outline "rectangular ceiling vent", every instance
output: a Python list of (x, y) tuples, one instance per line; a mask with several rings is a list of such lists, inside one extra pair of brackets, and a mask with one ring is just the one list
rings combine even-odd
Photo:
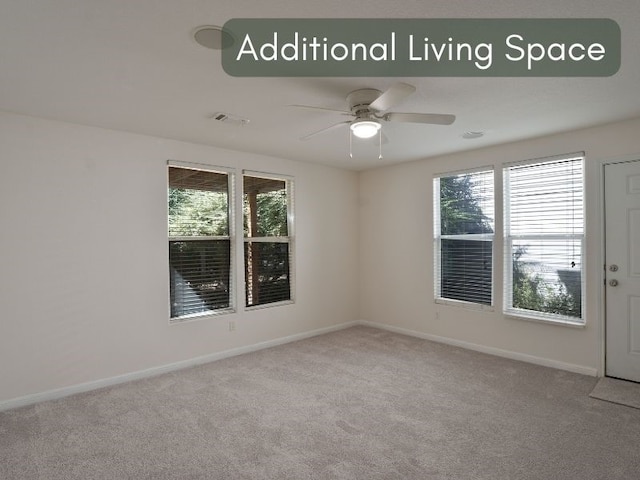
[(221, 112), (216, 112), (209, 117), (210, 119), (230, 125), (241, 126), (248, 124), (250, 120), (232, 114)]

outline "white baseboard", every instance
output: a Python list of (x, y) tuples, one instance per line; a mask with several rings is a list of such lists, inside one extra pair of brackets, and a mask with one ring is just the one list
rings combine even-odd
[(598, 375), (597, 369), (525, 354), (467, 342), (451, 338), (434, 335), (384, 324), (361, 320), (344, 323), (241, 347), (227, 350), (147, 369), (107, 378), (24, 396), (0, 402), (0, 412), (6, 410), (22, 407), (50, 400), (54, 400), (75, 394), (146, 378), (207, 363), (214, 361), (297, 341), (359, 325), (366, 326), (468, 349), (497, 356), (595, 377)]
[(384, 324), (367, 321), (358, 321), (358, 325), (368, 326), (406, 335), (476, 351), (497, 356), (562, 370), (594, 377), (598, 377), (598, 369), (559, 361), (487, 346), (468, 342), (451, 338), (434, 335)]
[(250, 345), (227, 350), (147, 369), (107, 378), (24, 396), (0, 402), (0, 412), (6, 410), (22, 407), (46, 401), (54, 400), (72, 395), (132, 381), (146, 378), (207, 363), (214, 361), (260, 350), (340, 330), (358, 325), (358, 321), (353, 321), (279, 338)]

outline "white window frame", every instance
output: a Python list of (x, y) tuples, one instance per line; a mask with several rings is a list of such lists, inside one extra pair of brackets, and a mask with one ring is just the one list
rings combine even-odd
[[(167, 178), (166, 182), (167, 188), (167, 227), (169, 219), (168, 206), (169, 167), (174, 167), (227, 175), (228, 189), (228, 197), (227, 201), (228, 209), (228, 236), (187, 237), (173, 236), (168, 236), (167, 249), (167, 263), (169, 267), (169, 254), (168, 250), (170, 242), (184, 240), (190, 241), (205, 240), (228, 240), (230, 244), (230, 255), (229, 262), (230, 266), (229, 277), (229, 306), (224, 308), (189, 314), (171, 318), (171, 295), (168, 299), (169, 324), (176, 324), (234, 313), (236, 312), (236, 295), (235, 291), (236, 275), (236, 258), (235, 183), (235, 169), (211, 165), (168, 160), (166, 170)], [(167, 277), (169, 278), (169, 271)]]
[[(507, 163), (503, 165), (503, 217), (504, 255), (503, 262), (504, 266), (503, 281), (504, 292), (503, 299), (503, 311), (505, 315), (520, 319), (544, 322), (560, 325), (582, 327), (586, 325), (586, 285), (585, 244), (586, 225), (585, 206), (585, 155), (583, 151), (574, 153)], [(556, 162), (566, 160), (576, 159), (581, 158), (582, 166), (582, 215), (583, 221), (581, 234), (510, 235), (510, 198), (509, 169), (513, 167)], [(517, 308), (512, 307), (513, 297), (513, 265), (512, 250), (514, 241), (527, 239), (534, 240), (578, 240), (580, 247), (581, 316), (578, 318), (562, 315)]]
[[(247, 280), (245, 277), (246, 265), (243, 264), (242, 273), (244, 308), (246, 311), (250, 311), (293, 304), (295, 303), (295, 221), (294, 209), (295, 199), (295, 180), (293, 176), (269, 173), (260, 171), (248, 170), (243, 170), (241, 182), (240, 205), (243, 205), (244, 193), (244, 177), (248, 176), (275, 180), (284, 181), (286, 186), (287, 202), (287, 231), (288, 235), (285, 237), (245, 237), (243, 233), (242, 247), (244, 251), (244, 244), (251, 242), (260, 243), (287, 243), (289, 246), (289, 286), (290, 298), (286, 300), (250, 306), (246, 305), (246, 298)], [(240, 217), (243, 226), (244, 223), (244, 212), (241, 208), (242, 214)], [(244, 253), (242, 256), (244, 263)]]
[[(459, 306), (481, 310), (494, 311), (495, 293), (495, 255), (496, 251), (495, 242), (496, 207), (495, 170), (494, 166), (486, 166), (477, 168), (454, 171), (436, 174), (433, 178), (434, 230), (434, 302), (441, 304)], [(493, 185), (493, 205), (494, 233), (489, 234), (441, 235), (441, 225), (440, 182), (441, 178), (465, 175), (471, 175), (478, 173), (491, 173)], [(491, 242), (492, 261), (491, 270), (491, 301), (490, 305), (473, 302), (448, 298), (440, 296), (442, 257), (442, 241), (447, 239), (456, 240), (487, 241)]]

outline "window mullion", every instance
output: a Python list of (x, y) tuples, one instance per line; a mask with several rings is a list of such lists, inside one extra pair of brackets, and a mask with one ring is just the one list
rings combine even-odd
[(244, 237), (244, 242), (267, 243), (290, 243), (290, 237), (283, 237), (277, 236), (279, 237), (273, 236), (275, 237)]

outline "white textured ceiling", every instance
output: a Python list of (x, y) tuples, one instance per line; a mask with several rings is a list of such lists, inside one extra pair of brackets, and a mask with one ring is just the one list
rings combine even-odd
[[(188, 141), (309, 162), (316, 162), (354, 169), (363, 169), (627, 119), (640, 116), (640, 27), (640, 0), (559, 0), (430, 1), (426, 0), (325, 0), (321, 1), (273, 0), (2, 0), (0, 7), (0, 110)], [(233, 78), (221, 69), (219, 53), (196, 45), (190, 34), (195, 27), (208, 24), (223, 25), (228, 19), (243, 17), (280, 18), (565, 18), (604, 17), (616, 20), (622, 29), (622, 66), (616, 76), (599, 78)], [(351, 90), (368, 87), (383, 90), (398, 80), (416, 85), (418, 91), (401, 105), (400, 111), (454, 113), (458, 120), (450, 127), (409, 124), (385, 124), (385, 133), (389, 140), (383, 147), (384, 159), (377, 159), (377, 149), (361, 141), (354, 143), (354, 158), (348, 158), (349, 145), (346, 127), (302, 142), (301, 136), (343, 120), (338, 114), (292, 109), (287, 104), (305, 104), (344, 109), (346, 96)], [(219, 110), (251, 119), (247, 126), (236, 127), (212, 121), (206, 117)], [(460, 135), (477, 129), (487, 133), (482, 139), (464, 140)]]

